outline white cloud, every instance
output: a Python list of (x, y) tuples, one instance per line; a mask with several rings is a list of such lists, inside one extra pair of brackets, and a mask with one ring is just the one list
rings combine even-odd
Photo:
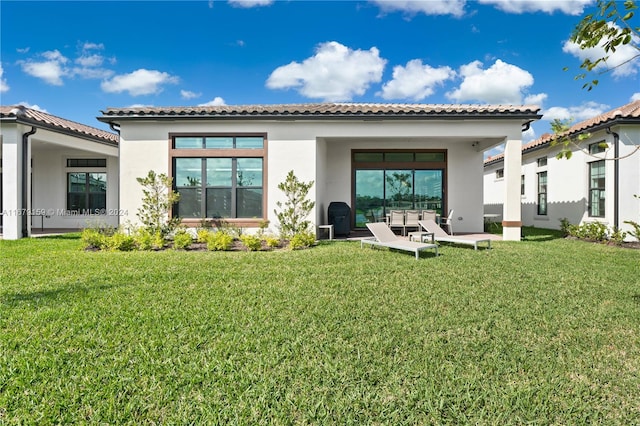
[(10, 88), (8, 84), (7, 83), (6, 79), (3, 78), (2, 79), (4, 71), (1, 62), (0, 63), (0, 93), (2, 93), (7, 92)]
[(630, 99), (630, 102), (634, 102), (640, 100), (640, 92), (637, 92), (633, 94)]
[(28, 60), (19, 62), (24, 72), (34, 77), (44, 80), (46, 83), (59, 86), (63, 85), (63, 78), (69, 74), (69, 70), (64, 65), (69, 61), (57, 50), (52, 51), (43, 52), (44, 61), (38, 61)]
[(229, 0), (228, 3), (235, 7), (248, 8), (250, 8), (258, 6), (266, 6), (270, 5), (275, 1), (273, 0)]
[(458, 17), (463, 16), (466, 0), (378, 0), (372, 0), (372, 3), (377, 4), (383, 12), (391, 12), (400, 11), (405, 12), (411, 15), (421, 13), (428, 15), (450, 15)]
[(203, 93), (198, 93), (191, 91), (186, 90), (182, 90), (181, 89), (180, 94), (183, 99), (192, 99), (200, 97), (202, 94)]
[(508, 13), (520, 14), (524, 13), (541, 12), (551, 14), (557, 11), (565, 14), (574, 16), (581, 15), (585, 8), (594, 3), (594, 0), (479, 0), (479, 3), (484, 4), (492, 5), (499, 10)]
[(363, 95), (371, 83), (380, 81), (386, 63), (385, 59), (380, 58), (378, 49), (374, 47), (368, 50), (353, 50), (337, 42), (333, 41), (320, 44), (316, 49), (315, 55), (306, 59), (301, 63), (295, 62), (279, 67), (273, 71), (266, 82), (266, 86), (271, 89), (287, 89), (294, 88), (302, 95), (309, 98), (320, 98), (326, 101), (343, 101), (350, 100), (356, 95)]
[(21, 102), (19, 102), (18, 105), (24, 106), (24, 107), (39, 111), (46, 113), (48, 113), (49, 112), (45, 109), (36, 104), (31, 104), (27, 102), (23, 101)]
[(455, 72), (449, 67), (444, 67), (434, 68), (428, 65), (423, 65), (421, 60), (415, 59), (408, 62), (405, 67), (401, 66), (395, 66), (393, 70), (393, 79), (382, 86), (382, 91), (376, 94), (386, 99), (411, 99), (415, 101), (421, 100), (433, 94), (435, 86), (442, 85), (445, 81), (455, 77)]
[(30, 49), (31, 48), (27, 47), (25, 48), (18, 48), (15, 50), (19, 53), (28, 53)]
[(154, 70), (139, 69), (131, 73), (118, 75), (101, 83), (102, 90), (108, 93), (118, 93), (126, 91), (132, 96), (156, 94), (160, 93), (163, 89), (162, 85), (171, 84), (177, 84), (180, 79), (167, 73)]
[(96, 54), (91, 55), (85, 55), (78, 57), (74, 62), (84, 67), (95, 67), (99, 66), (103, 64), (104, 60), (103, 56)]
[(611, 106), (604, 104), (599, 104), (595, 102), (588, 102), (579, 106), (567, 107), (552, 107), (544, 111), (543, 112), (543, 120), (551, 121), (555, 119), (564, 120), (569, 120), (574, 123), (589, 119), (601, 114), (609, 110)]
[(541, 107), (546, 99), (547, 99), (548, 95), (544, 93), (540, 93), (540, 94), (529, 95), (525, 97), (524, 102), (524, 104), (531, 105), (537, 105)]
[(605, 53), (603, 46), (606, 41), (605, 39), (597, 46), (592, 48), (582, 49), (576, 44), (568, 40), (563, 44), (563, 52), (568, 53), (577, 58), (582, 62), (586, 59), (593, 61), (608, 55), (606, 63), (600, 63), (595, 70), (602, 71), (610, 69), (613, 76), (619, 78), (637, 74), (640, 64), (637, 47), (640, 43), (640, 38), (633, 36), (632, 43), (625, 45), (621, 45), (617, 47), (615, 52)]
[(516, 66), (497, 60), (489, 69), (483, 69), (481, 61), (475, 61), (461, 67), (459, 74), (464, 79), (458, 88), (446, 94), (447, 97), (459, 103), (463, 102), (474, 101), (485, 103), (510, 104), (521, 104), (524, 91), (533, 84), (534, 80), (530, 73)]
[(214, 99), (208, 102), (197, 105), (200, 106), (222, 106), (226, 105), (226, 104), (223, 98), (219, 97), (215, 97)]

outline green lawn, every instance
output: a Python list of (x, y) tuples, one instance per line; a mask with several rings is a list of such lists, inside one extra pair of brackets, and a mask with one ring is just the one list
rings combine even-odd
[(412, 254), (365, 248), (354, 242), (324, 242), (310, 250), (266, 252), (83, 252), (78, 235), (0, 242), (0, 424), (390, 424), (608, 424), (640, 424), (640, 251), (561, 239), (550, 231), (527, 230), (525, 242), (494, 242), (494, 250), (475, 251), (468, 247), (442, 246), (440, 258), (426, 252), (418, 262)]

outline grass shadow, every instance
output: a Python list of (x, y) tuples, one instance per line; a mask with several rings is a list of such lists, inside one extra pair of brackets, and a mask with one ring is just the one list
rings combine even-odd
[(103, 285), (87, 286), (75, 286), (56, 289), (35, 291), (31, 292), (16, 292), (3, 295), (1, 301), (2, 304), (10, 307), (15, 307), (24, 303), (44, 303), (49, 304), (62, 296), (66, 298), (69, 296), (86, 295), (94, 291), (99, 291), (111, 289), (114, 285), (101, 284)]

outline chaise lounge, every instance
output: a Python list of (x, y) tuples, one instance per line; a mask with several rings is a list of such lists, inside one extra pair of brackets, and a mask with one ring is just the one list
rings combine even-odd
[(438, 256), (438, 244), (410, 241), (399, 238), (384, 222), (379, 222), (377, 223), (367, 223), (366, 225), (374, 236), (373, 238), (365, 239), (361, 240), (361, 249), (366, 244), (374, 246), (386, 247), (392, 249), (414, 252), (416, 259), (419, 259), (419, 252), (424, 250), (431, 249), (435, 249), (435, 255)]
[[(430, 235), (432, 241), (443, 242), (447, 242), (457, 244), (473, 245), (475, 250), (479, 249), (477, 244), (485, 242), (488, 244), (488, 249), (491, 249), (491, 239), (482, 237), (480, 238), (469, 236), (459, 235), (455, 236), (447, 234), (434, 220), (422, 220), (418, 222), (426, 232), (428, 237)], [(422, 240), (422, 235), (425, 235), (424, 231), (410, 234), (410, 240), (413, 234), (415, 235), (420, 234)]]

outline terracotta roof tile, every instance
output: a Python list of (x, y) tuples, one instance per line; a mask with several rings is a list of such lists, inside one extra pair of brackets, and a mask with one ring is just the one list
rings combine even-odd
[(74, 133), (82, 137), (86, 137), (111, 144), (117, 145), (119, 141), (119, 137), (117, 134), (108, 132), (103, 130), (65, 119), (40, 111), (22, 106), (0, 106), (0, 119), (4, 120), (8, 119), (35, 125), (40, 125), (51, 129)]
[[(573, 125), (565, 132), (561, 134), (562, 137), (569, 136), (573, 136), (599, 127), (618, 122), (626, 122), (628, 121), (640, 124), (640, 100), (638, 100), (583, 121)], [(529, 151), (549, 144), (557, 136), (551, 133), (544, 133), (541, 137), (522, 146), (522, 152), (523, 154)], [(485, 159), (485, 165), (494, 163), (503, 159), (503, 153), (498, 155)]]
[(150, 107), (111, 108), (102, 111), (103, 116), (98, 118), (102, 121), (110, 121), (112, 117), (129, 117), (134, 118), (171, 116), (185, 116), (209, 118), (246, 117), (280, 118), (285, 117), (340, 117), (361, 116), (416, 117), (461, 116), (516, 116), (531, 120), (538, 119), (539, 106), (531, 105), (473, 105), (451, 104), (389, 104), (367, 103), (311, 103), (305, 104), (245, 105), (206, 106)]

